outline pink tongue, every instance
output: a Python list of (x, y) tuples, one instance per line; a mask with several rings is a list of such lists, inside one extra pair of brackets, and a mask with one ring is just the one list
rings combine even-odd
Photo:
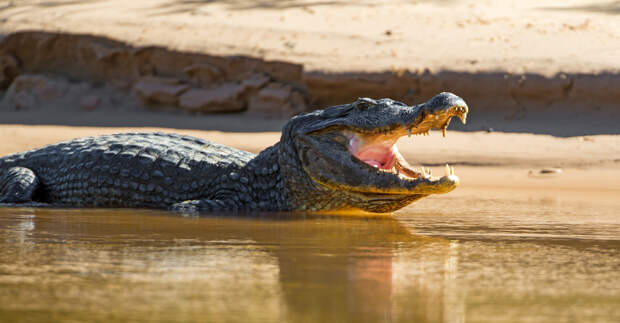
[(379, 162), (375, 160), (363, 160), (366, 164), (379, 168), (381, 168), (382, 164)]
[(384, 142), (380, 141), (372, 142), (366, 142), (365, 141), (356, 137), (350, 138), (350, 151), (359, 159), (371, 166), (382, 169), (387, 169), (392, 167), (393, 154), (392, 147), (393, 142)]

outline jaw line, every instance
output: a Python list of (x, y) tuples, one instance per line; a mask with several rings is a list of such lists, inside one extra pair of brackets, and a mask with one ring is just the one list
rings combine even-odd
[[(437, 113), (425, 112), (422, 116), (408, 123), (392, 123), (377, 127), (372, 131), (358, 126), (333, 124), (321, 130), (314, 130), (309, 134), (318, 135), (330, 133), (339, 138), (333, 142), (343, 149), (350, 158), (351, 166), (344, 166), (354, 168), (350, 174), (329, 168), (319, 169), (306, 168), (306, 172), (313, 181), (327, 188), (366, 196), (385, 196), (409, 198), (416, 196), (426, 196), (432, 194), (440, 194), (450, 192), (459, 185), (459, 179), (446, 164), (446, 176), (432, 176), (423, 168), (419, 171), (415, 170), (398, 151), (396, 143), (402, 136), (428, 134), (430, 129), (445, 129), (452, 117), (456, 116), (460, 118), (460, 110)], [(368, 155), (361, 154), (364, 150), (371, 151)], [(466, 108), (462, 115), (464, 120), (467, 112)], [(461, 109), (458, 105), (451, 108)]]
[[(438, 120), (440, 124), (426, 127), (418, 127), (428, 120), (423, 120), (415, 126), (404, 127), (385, 133), (378, 132), (370, 134), (347, 130), (343, 131), (348, 140), (348, 149), (352, 156), (360, 163), (366, 166), (369, 172), (375, 175), (389, 174), (394, 176), (398, 176), (400, 180), (408, 182), (421, 182), (425, 181), (429, 186), (441, 186), (442, 184), (451, 183), (455, 186), (458, 185), (459, 179), (446, 164), (446, 176), (438, 177), (434, 177), (427, 173), (423, 167), (418, 171), (413, 168), (399, 152), (396, 142), (402, 137), (407, 135), (428, 133), (431, 128), (440, 128), (445, 130), (452, 116)], [(385, 192), (363, 192), (364, 194), (375, 195), (379, 196), (384, 195), (405, 196), (413, 194), (423, 194), (419, 192), (406, 193), (399, 190), (398, 192), (389, 193)], [(416, 129), (417, 132), (412, 133), (406, 129)], [(447, 188), (446, 192), (452, 190)]]

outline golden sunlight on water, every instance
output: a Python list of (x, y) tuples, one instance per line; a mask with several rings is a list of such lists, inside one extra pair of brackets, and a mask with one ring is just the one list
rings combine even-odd
[(332, 322), (620, 322), (620, 202), (602, 193), (589, 196), (576, 192), (461, 189), (451, 194), (427, 198), (389, 217), (270, 214), (224, 217), (183, 218), (165, 212), (124, 210), (0, 209), (0, 322), (73, 321)]

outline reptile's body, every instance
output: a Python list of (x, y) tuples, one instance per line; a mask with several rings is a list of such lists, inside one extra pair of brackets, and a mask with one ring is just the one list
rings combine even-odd
[(0, 203), (11, 204), (37, 202), (58, 206), (101, 207), (140, 207), (214, 211), (253, 210), (277, 211), (286, 210), (327, 210), (360, 209), (376, 212), (392, 211), (429, 194), (449, 191), (458, 184), (458, 178), (448, 175), (434, 179), (410, 169), (399, 154), (392, 153), (395, 146), (384, 143), (401, 136), (403, 130), (422, 134), (439, 122), (445, 128), (450, 117), (457, 115), (463, 119), (467, 112), (466, 104), (455, 95), (443, 93), (423, 105), (408, 107), (396, 101), (361, 99), (352, 104), (333, 107), (294, 117), (284, 128), (281, 141), (257, 155), (192, 137), (159, 133), (139, 133), (110, 135), (78, 139), (0, 158)]

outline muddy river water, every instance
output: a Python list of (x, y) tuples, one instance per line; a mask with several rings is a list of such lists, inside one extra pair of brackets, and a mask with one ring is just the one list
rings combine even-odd
[(306, 214), (250, 214), (239, 216), (182, 217), (164, 212), (145, 210), (103, 210), (18, 208), (0, 209), (0, 322), (61, 321), (336, 322), (620, 322), (620, 202), (611, 192), (584, 192), (462, 188), (450, 194), (425, 199), (389, 216)]

